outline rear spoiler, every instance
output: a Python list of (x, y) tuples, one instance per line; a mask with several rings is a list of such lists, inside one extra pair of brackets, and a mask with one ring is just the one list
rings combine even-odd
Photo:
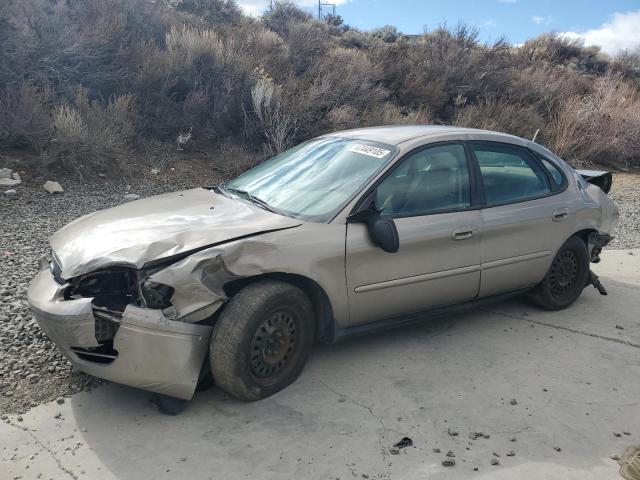
[(589, 170), (580, 170), (576, 169), (576, 171), (583, 179), (592, 184), (598, 186), (606, 195), (610, 191), (612, 184), (612, 172)]

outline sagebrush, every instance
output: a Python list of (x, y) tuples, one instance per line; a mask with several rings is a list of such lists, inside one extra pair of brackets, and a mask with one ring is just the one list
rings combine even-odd
[(501, 39), (491, 44), (480, 43), (477, 31), (463, 24), (452, 28), (444, 26), (417, 36), (406, 36), (390, 25), (366, 33), (345, 25), (341, 16), (330, 16), (322, 23), (289, 2), (278, 2), (257, 20), (243, 15), (234, 0), (4, 0), (0, 5), (0, 147), (27, 148), (39, 152), (47, 165), (61, 165), (70, 168), (119, 168), (148, 157), (148, 145), (174, 145), (178, 134), (189, 131), (192, 151), (229, 155), (225, 171), (230, 174), (303, 140), (333, 130), (385, 124), (453, 124), (498, 130), (530, 138), (539, 129), (538, 140), (576, 165), (606, 165), (625, 168), (640, 167), (640, 52), (624, 52), (612, 59), (596, 49), (553, 34), (542, 35), (516, 47)]

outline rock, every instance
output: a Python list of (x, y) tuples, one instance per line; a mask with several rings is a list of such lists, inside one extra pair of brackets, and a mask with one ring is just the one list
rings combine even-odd
[(441, 452), (440, 448), (435, 447), (434, 449), (433, 447), (433, 452), (435, 453), (439, 453)]
[(457, 430), (451, 427), (449, 427), (447, 431), (450, 436), (456, 436), (460, 433)]
[(514, 406), (517, 405), (518, 405), (518, 403), (516, 399), (515, 398), (511, 400), (510, 403), (510, 404)]
[(473, 467), (473, 471), (477, 471), (475, 472), (479, 471), (479, 468), (478, 467)]
[(17, 194), (17, 191), (14, 189), (11, 189), (4, 191), (4, 195), (10, 196), (13, 195)]
[(47, 192), (51, 194), (58, 193), (62, 193), (65, 191), (64, 190), (61, 185), (57, 182), (53, 181), (47, 181), (43, 186), (43, 187)]
[(398, 448), (392, 447), (389, 449), (389, 453), (392, 455), (398, 455), (400, 451)]
[(12, 178), (12, 170), (8, 168), (0, 168), (0, 179), (5, 178)]
[(555, 446), (554, 449), (556, 452), (561, 452), (561, 447), (557, 446)]
[(156, 168), (154, 168), (150, 170), (152, 174), (156, 175), (159, 174), (160, 170)]
[(446, 454), (447, 457), (453, 458), (455, 457), (455, 453), (451, 450), (449, 450)]
[(130, 193), (127, 194), (123, 196), (127, 200), (136, 200), (142, 197), (139, 196), (141, 195)]
[(442, 461), (442, 466), (446, 467), (450, 467), (455, 466), (455, 460), (452, 458), (448, 458)]
[(622, 435), (621, 433), (617, 432), (613, 432), (614, 437), (621, 437)]
[(489, 463), (494, 466), (500, 465), (500, 463), (498, 459), (496, 458), (492, 458), (491, 462)]
[(14, 172), (11, 174), (11, 178), (20, 182), (21, 182), (21, 178), (18, 172)]
[(517, 441), (516, 437), (514, 437), (510, 438), (511, 443), (512, 442), (516, 442)]
[(0, 178), (0, 186), (15, 186), (20, 184), (21, 180), (20, 179), (8, 178)]
[(514, 453), (516, 452), (512, 450), (510, 451), (505, 455), (511, 457), (517, 455)]
[(631, 432), (627, 431), (626, 431), (621, 432), (625, 435), (626, 435), (630, 436), (631, 434)]
[(56, 403), (60, 405), (65, 403), (65, 399), (63, 397), (59, 397), (61, 398), (56, 399)]
[(471, 440), (475, 440), (484, 436), (484, 433), (482, 432), (472, 432), (468, 435)]
[(611, 454), (609, 458), (615, 461), (616, 461), (620, 460), (620, 456), (616, 454)]
[(620, 330), (624, 330), (624, 327), (620, 325), (615, 325), (615, 328)]
[(497, 452), (493, 452), (493, 456), (496, 457), (500, 457), (500, 456)]

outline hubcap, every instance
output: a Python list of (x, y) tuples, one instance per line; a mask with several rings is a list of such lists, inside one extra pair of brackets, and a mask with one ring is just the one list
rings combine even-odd
[(555, 258), (550, 270), (549, 284), (551, 292), (555, 295), (563, 295), (574, 286), (578, 273), (578, 260), (574, 252), (570, 250), (566, 250), (562, 252)]
[(290, 314), (282, 311), (277, 311), (270, 317), (261, 322), (253, 336), (250, 346), (250, 366), (252, 374), (260, 378), (268, 377), (280, 371), (291, 358), (297, 339), (296, 322)]

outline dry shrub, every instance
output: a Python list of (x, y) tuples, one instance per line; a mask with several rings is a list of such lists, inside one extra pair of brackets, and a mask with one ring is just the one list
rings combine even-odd
[(431, 122), (431, 118), (429, 112), (425, 110), (411, 110), (406, 108), (402, 108), (389, 102), (375, 107), (371, 110), (365, 113), (366, 126), (395, 125), (423, 125)]
[(54, 137), (48, 150), (42, 155), (45, 165), (58, 164), (64, 167), (76, 169), (85, 166), (103, 168), (123, 167), (131, 149), (131, 145), (135, 135), (134, 122), (133, 95), (115, 96), (102, 106), (98, 101), (89, 99), (86, 90), (78, 90), (74, 105), (61, 105), (54, 110), (53, 119)]
[(217, 34), (213, 30), (199, 29), (184, 25), (180, 28), (173, 26), (166, 36), (166, 60), (173, 69), (190, 65), (203, 57), (207, 57), (211, 61), (220, 61), (223, 57), (225, 49)]
[(18, 148), (33, 147), (40, 150), (50, 138), (51, 130), (51, 123), (50, 112), (53, 93), (50, 87), (46, 84), (37, 84), (30, 82), (26, 82), (16, 87), (7, 87), (0, 90), (0, 143), (10, 147)]
[(240, 145), (233, 143), (225, 142), (220, 147), (216, 155), (217, 159), (214, 163), (213, 168), (221, 172), (224, 178), (233, 178), (239, 175), (245, 171), (255, 166), (265, 159), (265, 155), (257, 154), (252, 152)]
[(258, 123), (258, 127), (265, 141), (266, 152), (274, 155), (283, 151), (292, 146), (296, 133), (298, 127), (296, 121), (289, 116), (283, 109), (281, 99), (281, 89), (275, 86), (271, 80), (267, 78), (261, 78), (251, 90), (252, 100), (253, 112), (257, 119)]
[(575, 165), (611, 164), (626, 168), (640, 166), (640, 159), (638, 153), (640, 146), (640, 102), (638, 91), (628, 82), (624, 81), (620, 73), (599, 78), (595, 82), (593, 92), (585, 96), (575, 96), (570, 99), (552, 115), (545, 137), (551, 149)]
[[(488, 97), (475, 104), (463, 106), (457, 110), (453, 123), (454, 125), (472, 128), (476, 128), (503, 132), (531, 139), (536, 130), (543, 125), (543, 121), (539, 114), (529, 105), (525, 105), (512, 101), (495, 97)], [(464, 100), (459, 98), (458, 103), (464, 105)]]

